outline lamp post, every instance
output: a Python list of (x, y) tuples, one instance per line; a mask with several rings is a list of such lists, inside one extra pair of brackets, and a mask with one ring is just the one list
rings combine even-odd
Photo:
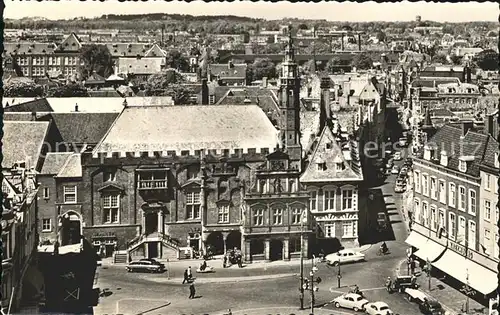
[(428, 290), (431, 291), (431, 275), (432, 267), (431, 262), (428, 257), (426, 260), (426, 270), (428, 278)]
[(300, 309), (303, 310), (304, 308), (304, 268), (303, 264), (304, 260), (303, 253), (303, 228), (304, 222), (306, 219), (306, 210), (304, 210), (301, 215), (300, 222), (300, 285), (299, 289), (300, 295), (299, 297), (300, 301)]
[(339, 261), (338, 266), (338, 271), (337, 276), (338, 284), (338, 288), (342, 287), (341, 286), (341, 277), (342, 279), (341, 270), (341, 265)]

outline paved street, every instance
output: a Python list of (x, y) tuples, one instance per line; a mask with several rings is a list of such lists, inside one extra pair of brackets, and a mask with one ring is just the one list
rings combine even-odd
[[(171, 272), (162, 274), (149, 274), (127, 273), (123, 265), (105, 265), (101, 268), (99, 276), (99, 285), (101, 289), (108, 288), (111, 295), (101, 298), (100, 303), (95, 310), (97, 314), (223, 314), (230, 308), (234, 314), (256, 314), (267, 309), (271, 312), (278, 313), (296, 312), (298, 308), (299, 261), (252, 264), (240, 269), (235, 266), (223, 270), (220, 260), (207, 262), (216, 268), (216, 272), (209, 274), (196, 274), (197, 299), (188, 300), (189, 290), (188, 285), (181, 284), (182, 272), (188, 263), (195, 270), (200, 261), (170, 262), (167, 266)], [(370, 301), (381, 300), (387, 302), (396, 313), (408, 315), (419, 314), (418, 308), (409, 302), (400, 294), (389, 295), (383, 286), (388, 275), (392, 277), (405, 256), (406, 246), (404, 242), (407, 232), (398, 210), (401, 206), (401, 196), (393, 193), (394, 174), (388, 178), (385, 184), (379, 187), (385, 197), (395, 239), (391, 241), (386, 241), (392, 254), (384, 256), (377, 256), (378, 243), (365, 251), (366, 262), (341, 266), (341, 288), (338, 288), (337, 277), (338, 268), (320, 264), (318, 274), (323, 280), (316, 295), (316, 307), (323, 310), (316, 313), (326, 312), (330, 314), (352, 314), (347, 310), (337, 310), (329, 301), (348, 290), (348, 286), (358, 285)], [(311, 260), (305, 262), (306, 276), (309, 272)], [(310, 302), (310, 298), (306, 291), (306, 307)]]

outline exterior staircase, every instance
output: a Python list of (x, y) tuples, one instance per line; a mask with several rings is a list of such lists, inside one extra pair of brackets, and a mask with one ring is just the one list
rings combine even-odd
[(179, 242), (173, 239), (168, 235), (159, 232), (155, 232), (150, 234), (143, 234), (130, 242), (128, 248), (127, 252), (127, 256), (145, 258), (145, 253), (144, 248), (147, 243), (154, 242), (162, 242), (162, 248), (161, 257), (157, 258), (166, 259), (178, 259), (180, 251), (180, 246)]
[(113, 258), (113, 263), (116, 264), (127, 264), (128, 262), (128, 252), (126, 251), (118, 251), (114, 253)]

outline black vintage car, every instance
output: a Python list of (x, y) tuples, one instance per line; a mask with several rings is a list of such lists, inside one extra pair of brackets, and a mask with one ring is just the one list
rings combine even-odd
[(445, 312), (441, 305), (438, 301), (434, 300), (427, 300), (426, 298), (426, 300), (419, 304), (420, 311), (424, 314), (427, 315), (443, 315), (446, 313)]
[(411, 276), (398, 276), (392, 281), (391, 285), (386, 288), (389, 293), (398, 292), (398, 290), (401, 294), (405, 289), (408, 288), (418, 289), (419, 286), (416, 282), (416, 278)]

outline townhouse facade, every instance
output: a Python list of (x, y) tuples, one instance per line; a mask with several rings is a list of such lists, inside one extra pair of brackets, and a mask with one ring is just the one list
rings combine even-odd
[[(498, 142), (490, 135), (474, 131), (471, 123), (465, 122), (460, 125), (446, 124), (432, 136), (414, 158), (414, 184), (414, 201), (413, 212), (409, 214), (411, 218), (411, 233), (406, 242), (414, 248), (414, 255), (424, 263), (430, 263), (432, 267), (464, 284), (468, 283), (475, 292), (476, 296), (486, 304), (489, 298), (493, 297), (497, 287), (496, 272), (498, 259), (494, 259), (485, 249), (484, 232), (487, 228), (483, 216), (486, 212), (482, 195), (483, 188), (480, 167), (486, 157), (492, 156), (491, 161), (497, 154)], [(490, 231), (490, 238), (494, 236), (494, 231)]]

